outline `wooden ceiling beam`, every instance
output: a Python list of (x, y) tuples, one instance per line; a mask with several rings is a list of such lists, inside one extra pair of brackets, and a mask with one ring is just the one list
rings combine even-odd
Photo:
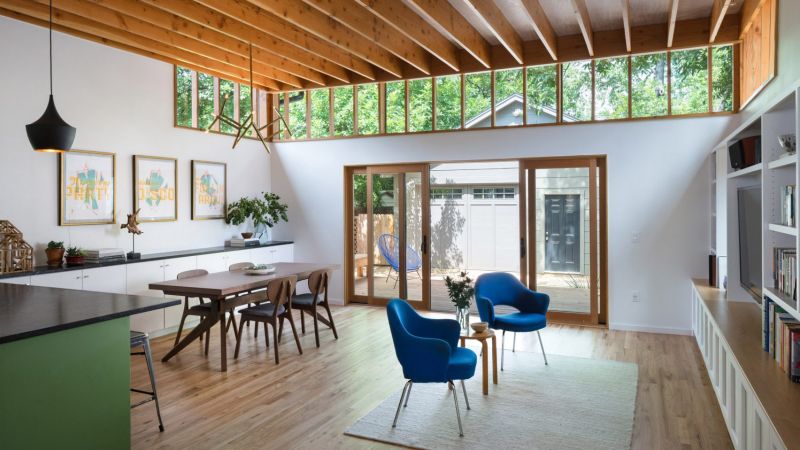
[[(211, 28), (205, 27), (171, 13), (135, 0), (90, 0), (92, 2), (123, 14), (144, 20), (163, 29), (171, 31), (192, 39), (209, 44), (221, 49), (249, 58), (250, 54), (250, 47), (248, 42), (224, 34)], [(327, 84), (326, 76), (307, 66), (278, 54), (267, 51), (253, 45), (252, 52), (254, 66), (258, 64), (267, 65), (320, 85)], [(344, 81), (349, 81), (346, 77)]]
[(669, 7), (667, 26), (668, 26), (667, 43), (667, 48), (672, 48), (677, 20), (677, 16), (679, 3), (679, 0), (671, 0), (670, 9)]
[[(256, 8), (257, 14), (250, 14), (246, 9), (253, 5), (232, 0), (223, 0), (218, 2), (187, 0), (140, 0), (140, 1), (208, 28), (214, 29), (229, 36), (249, 42), (260, 48), (287, 56), (302, 64), (315, 69), (344, 82), (349, 82), (350, 77), (343, 69), (352, 70), (357, 73), (374, 76), (374, 72), (371, 66), (365, 62), (344, 54), (334, 47), (276, 18), (263, 14)], [(238, 17), (246, 16), (249, 21), (242, 21)]]
[[(98, 5), (85, 0), (58, 0), (58, 9), (67, 12), (96, 21), (123, 31), (166, 44), (175, 48), (231, 65), (238, 67), (245, 71), (249, 70), (249, 59), (242, 56), (158, 27), (152, 24), (139, 19)], [(306, 85), (297, 77), (260, 62), (254, 61), (253, 66), (254, 75), (261, 75), (287, 84), (294, 87), (301, 88)], [(47, 5), (49, 0), (34, 0), (41, 4)]]
[(584, 40), (589, 55), (594, 57), (594, 35), (587, 7), (584, 0), (572, 0), (573, 10)]
[[(160, 55), (175, 61), (181, 65), (190, 64), (208, 73), (213, 72), (226, 79), (249, 80), (249, 73), (245, 69), (175, 48), (170, 45), (121, 30), (107, 24), (93, 21), (84, 17), (54, 8), (53, 15), (53, 21), (66, 28), (77, 30), (133, 47)], [(27, 0), (3, 0), (2, 7), (29, 16), (42, 20), (47, 20), (49, 13), (48, 6)], [(285, 85), (269, 78), (259, 75), (254, 77), (254, 85), (273, 90), (285, 89)]]
[(463, 0), (479, 17), (486, 26), (490, 29), (492, 33), (508, 51), (514, 59), (521, 63), (523, 62), (523, 46), (521, 38), (513, 27), (493, 0)]
[(749, 29), (756, 14), (763, 4), (765, 0), (744, 0), (739, 12), (740, 16), (740, 37), (742, 37)]
[(712, 7), (710, 21), (710, 32), (709, 43), (714, 43), (718, 32), (724, 18), (727, 13), (727, 11), (731, 4), (731, 0), (714, 0)]
[(632, 45), (631, 44), (631, 34), (630, 11), (630, 0), (621, 0), (622, 7), (623, 29), (625, 37), (626, 48), (628, 52), (631, 52)]
[(345, 1), (337, 0), (302, 0), (308, 5), (318, 10), (322, 13), (332, 18), (351, 30), (363, 36), (369, 42), (373, 42), (425, 74), (430, 75), (430, 56), (424, 48), (380, 19), (352, 0)]
[(558, 58), (557, 53), (557, 36), (550, 23), (541, 5), (539, 0), (521, 0), (530, 22), (540, 40), (555, 62)]
[(470, 55), (485, 68), (491, 68), (491, 56), (490, 45), (480, 34), (447, 0), (409, 0), (423, 17), (439, 26)]
[(407, 6), (401, 2), (394, 0), (355, 0), (362, 6), (393, 27), (395, 31), (403, 34), (454, 70), (458, 71), (460, 66), (458, 50), (452, 43)]
[(293, 25), (361, 58), (399, 78), (403, 76), (401, 61), (394, 55), (375, 44), (366, 40), (359, 34), (330, 17), (306, 4), (291, 0), (248, 0), (254, 5), (289, 22)]

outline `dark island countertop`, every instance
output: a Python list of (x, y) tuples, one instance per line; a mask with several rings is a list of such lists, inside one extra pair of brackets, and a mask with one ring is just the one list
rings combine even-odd
[(168, 307), (180, 304), (181, 300), (119, 294), (113, 294), (74, 290), (7, 284), (0, 284), (0, 344), (46, 334)]
[(63, 265), (54, 267), (44, 265), (35, 267), (30, 271), (24, 272), (4, 273), (0, 274), (0, 279), (7, 278), (38, 275), (66, 271), (90, 269), (118, 265), (129, 264), (183, 257), (254, 249), (283, 245), (293, 244), (293, 241), (267, 241), (257, 246), (243, 247), (232, 247), (224, 246), (164, 252), (148, 254), (143, 254), (140, 259), (103, 263), (95, 263), (72, 266)]

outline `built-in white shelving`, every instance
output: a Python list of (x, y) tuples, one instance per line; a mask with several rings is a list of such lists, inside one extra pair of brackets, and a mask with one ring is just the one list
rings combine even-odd
[(788, 168), (792, 168), (789, 166), (795, 165), (797, 161), (797, 153), (785, 156), (775, 160), (768, 163), (768, 169)]
[(729, 179), (734, 178), (748, 176), (760, 175), (763, 166), (762, 162), (757, 164), (753, 165), (746, 168), (731, 172), (727, 175)]
[(798, 236), (798, 229), (795, 227), (777, 224), (770, 223), (768, 227), (771, 231), (788, 235), (793, 236)]

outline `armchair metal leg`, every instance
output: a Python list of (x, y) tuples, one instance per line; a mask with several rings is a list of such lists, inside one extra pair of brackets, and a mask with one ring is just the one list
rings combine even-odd
[(465, 385), (463, 378), (461, 381), (461, 385), (464, 396), (467, 409), (468, 410), (472, 409), (470, 407)]
[(545, 365), (548, 365), (548, 363), (546, 355), (541, 337), (540, 332), (541, 331), (537, 330), (537, 334), (540, 345), (544, 359), (545, 363)]
[(505, 370), (504, 369), (504, 355), (505, 347), (504, 343), (505, 335), (505, 330), (503, 330), (501, 341), (501, 371)]
[(400, 410), (403, 403), (404, 398), (409, 387), (412, 382), (409, 379), (404, 386), (398, 405), (392, 426), (395, 429), (396, 425), (399, 415)]
[(410, 397), (411, 390), (413, 386), (413, 382), (409, 380), (408, 384), (409, 384), (407, 393), (406, 393), (405, 397), (405, 401), (403, 406), (404, 408), (407, 407), (409, 397)]
[(453, 382), (451, 381), (448, 382), (453, 392), (453, 395), (456, 412), (459, 429), (459, 435), (463, 437), (464, 436), (463, 431), (460, 415), (460, 412), (457, 397), (457, 390)]
[(514, 332), (513, 335), (512, 349), (512, 353), (515, 352), (516, 334), (518, 333)]

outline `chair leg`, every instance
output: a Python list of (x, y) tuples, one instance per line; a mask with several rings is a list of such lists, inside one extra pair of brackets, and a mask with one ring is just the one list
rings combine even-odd
[(152, 358), (150, 346), (149, 342), (149, 338), (144, 340), (144, 350), (152, 391), (153, 398), (155, 403), (157, 415), (159, 423), (159, 431), (162, 432), (164, 431), (163, 421), (160, 412), (160, 407), (157, 392), (155, 376), (152, 363)]
[(209, 351), (210, 335), (210, 330), (207, 330), (206, 333), (205, 342), (205, 346), (204, 353), (207, 357)]
[(316, 306), (314, 307), (313, 316), (314, 330), (316, 343), (316, 347), (319, 348), (320, 347), (319, 334), (318, 323), (317, 310)]
[(512, 349), (512, 353), (516, 352), (515, 351), (516, 335), (518, 333), (514, 332), (513, 334)]
[(399, 401), (394, 419), (392, 426), (392, 428), (395, 428), (399, 415), (400, 410), (403, 403), (404, 398), (409, 387), (412, 382), (409, 379), (405, 384), (402, 392)]
[(274, 321), (272, 324), (273, 332), (273, 337), (275, 342), (274, 349), (275, 363), (279, 365), (279, 347), (278, 343), (279, 341), (279, 337), (276, 325), (277, 325)]
[(175, 340), (174, 345), (174, 347), (178, 345), (182, 332), (186, 317), (186, 314), (182, 314), (182, 317), (180, 321)]
[(408, 385), (408, 390), (405, 397), (405, 401), (403, 405), (404, 408), (407, 407), (409, 397), (410, 397), (411, 390), (413, 386), (413, 382), (409, 380)]
[(335, 339), (338, 339), (338, 335), (336, 329), (329, 306), (326, 301), (324, 304), (324, 309), (325, 307), (328, 317), (328, 319), (331, 325), (331, 328), (333, 332)]
[(303, 353), (301, 345), (299, 338), (293, 319), (291, 312), (291, 310), (289, 310), (287, 320), (289, 321), (296, 344), (298, 350), (300, 355), (304, 354)]
[(275, 342), (279, 343), (282, 338), (283, 328), (284, 321), (284, 317), (282, 316), (281, 316), (279, 321), (280, 323), (278, 331), (277, 341)]
[[(258, 336), (258, 328), (259, 322), (256, 322), (256, 324), (254, 330), (254, 338), (257, 338)], [(265, 335), (268, 339), (268, 334), (265, 328)], [(248, 328), (249, 326), (249, 320), (248, 322)]]
[(457, 390), (453, 382), (449, 381), (450, 388), (452, 388), (455, 407), (459, 429), (459, 434), (462, 438), (464, 435), (460, 416), (460, 412), (457, 397)]
[(537, 330), (537, 334), (540, 345), (544, 359), (545, 363), (545, 365), (548, 365), (548, 363), (546, 355), (541, 337), (540, 332), (541, 331)]
[[(264, 334), (264, 336), (266, 344), (266, 348), (268, 349), (270, 344), (270, 340), (268, 331), (268, 327), (266, 322), (263, 322)], [(256, 322), (255, 329), (257, 333), (258, 326), (258, 322)]]
[(236, 343), (234, 355), (234, 359), (238, 358), (240, 347), (240, 345), (242, 338), (243, 329), (245, 322), (250, 323), (243, 318), (241, 318), (239, 323), (238, 332), (235, 327), (236, 337)]
[(464, 396), (467, 409), (468, 410), (472, 409), (470, 407), (468, 398), (465, 386), (464, 379), (460, 380), (462, 389)]
[(504, 343), (505, 337), (505, 330), (503, 330), (501, 341), (501, 371), (505, 370), (504, 369), (504, 355), (505, 347)]
[(304, 335), (306, 333), (305, 328), (305, 322), (304, 318), (305, 314), (304, 315), (304, 310), (301, 309), (300, 311), (301, 317), (301, 330)]

